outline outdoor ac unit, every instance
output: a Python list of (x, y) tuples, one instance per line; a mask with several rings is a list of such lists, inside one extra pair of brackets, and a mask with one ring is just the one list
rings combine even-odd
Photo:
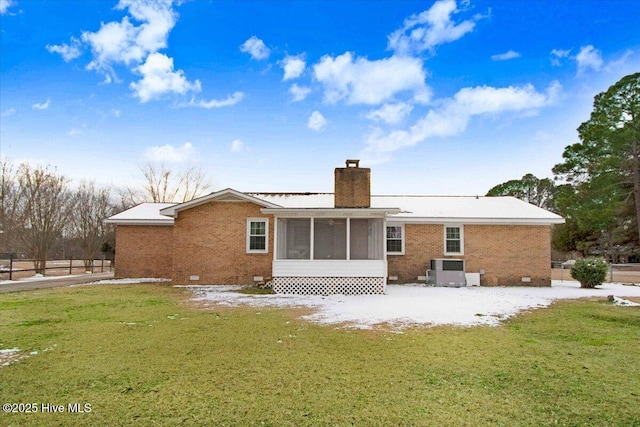
[(460, 287), (466, 286), (465, 269), (464, 260), (458, 259), (431, 259), (430, 268), (427, 272), (427, 284), (435, 286)]

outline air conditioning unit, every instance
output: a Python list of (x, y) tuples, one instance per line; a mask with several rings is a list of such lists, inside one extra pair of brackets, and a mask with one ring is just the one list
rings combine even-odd
[(427, 272), (427, 284), (433, 286), (462, 287), (466, 286), (465, 269), (465, 265), (464, 260), (458, 259), (432, 259), (430, 263), (430, 268)]

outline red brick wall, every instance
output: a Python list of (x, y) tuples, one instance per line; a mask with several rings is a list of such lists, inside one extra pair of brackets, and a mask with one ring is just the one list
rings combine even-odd
[[(270, 277), (273, 257), (274, 217), (262, 214), (258, 205), (247, 202), (218, 202), (214, 201), (179, 212), (178, 217), (175, 219), (173, 273), (174, 284), (252, 284), (254, 276)], [(246, 253), (247, 218), (268, 218), (269, 223), (268, 242), (268, 253), (263, 254)], [(199, 281), (190, 281), (190, 276), (199, 276)]]
[[(418, 276), (425, 276), (431, 258), (448, 258), (465, 259), (466, 272), (479, 272), (482, 268), (486, 272), (481, 277), (481, 285), (488, 286), (519, 285), (538, 286), (550, 286), (551, 272), (550, 266), (551, 256), (551, 228), (547, 226), (503, 225), (464, 225), (464, 256), (444, 256), (444, 226), (427, 224), (405, 224), (405, 255), (388, 255), (388, 275), (397, 275), (399, 283), (417, 282)], [(522, 282), (522, 277), (531, 277), (531, 282)]]
[(172, 274), (172, 256), (173, 226), (167, 226), (117, 225), (116, 233), (115, 276), (119, 278), (139, 278), (143, 277), (164, 278), (170, 278)]
[[(121, 225), (117, 227), (116, 242), (116, 277), (171, 277), (176, 284), (253, 284), (253, 276), (270, 277), (273, 257), (274, 218), (260, 213), (260, 206), (246, 202), (210, 202), (180, 212), (174, 226), (141, 226)], [(397, 275), (399, 283), (417, 282), (418, 276), (425, 276), (431, 258), (465, 258), (467, 272), (486, 271), (481, 277), (481, 285), (517, 285), (550, 286), (550, 246), (551, 230), (549, 226), (481, 225), (464, 225), (464, 255), (444, 257), (444, 225), (405, 224), (405, 255), (388, 255), (388, 275)], [(250, 218), (269, 218), (268, 254), (246, 254), (247, 219)], [(199, 276), (199, 281), (189, 281), (190, 276)], [(522, 282), (522, 277), (531, 277), (531, 282)]]

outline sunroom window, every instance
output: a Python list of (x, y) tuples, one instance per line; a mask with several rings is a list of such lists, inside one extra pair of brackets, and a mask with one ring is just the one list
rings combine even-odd
[(311, 230), (309, 218), (278, 218), (278, 238), (277, 259), (310, 259), (311, 250), (310, 245)]
[(347, 242), (346, 218), (314, 218), (314, 259), (318, 260), (327, 259), (333, 259), (342, 260), (346, 259), (347, 250), (346, 246)]
[(383, 223), (382, 219), (350, 219), (350, 259), (355, 260), (376, 260), (383, 259)]
[(282, 260), (381, 260), (384, 256), (384, 246), (383, 219), (374, 218), (277, 218), (277, 239), (276, 258)]

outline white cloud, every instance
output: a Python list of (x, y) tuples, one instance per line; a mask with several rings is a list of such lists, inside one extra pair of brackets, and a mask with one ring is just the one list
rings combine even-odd
[(506, 113), (521, 113), (532, 114), (541, 108), (548, 106), (556, 102), (561, 90), (560, 84), (555, 80), (544, 93), (536, 91), (531, 84), (517, 87), (512, 86), (503, 88), (497, 88), (485, 86), (462, 89), (451, 98), (442, 101), (437, 108), (432, 109), (407, 130), (397, 130), (386, 134), (379, 128), (374, 129), (367, 139), (365, 148), (361, 156), (371, 163), (379, 163), (388, 160), (390, 153), (405, 147), (413, 146), (431, 137), (448, 137), (458, 135), (465, 131), (469, 122), (474, 116), (489, 115), (498, 115)]
[(82, 40), (90, 45), (95, 58), (89, 64), (87, 68), (107, 72), (111, 69), (111, 63), (123, 63), (127, 65), (142, 62), (146, 55), (167, 47), (167, 39), (176, 22), (177, 14), (172, 10), (173, 2), (169, 0), (147, 2), (131, 0), (120, 0), (115, 9), (126, 9), (135, 21), (141, 22), (139, 26), (133, 25), (127, 15), (119, 22), (113, 22), (103, 23), (97, 32), (82, 32)]
[(13, 6), (16, 5), (16, 2), (12, 0), (0, 0), (0, 15), (2, 15), (6, 13), (8, 13), (8, 9)]
[(282, 61), (281, 64), (284, 71), (283, 81), (297, 78), (304, 72), (306, 65), (302, 55), (295, 56), (291, 56), (287, 55)]
[(121, 115), (121, 111), (117, 109), (112, 109), (111, 112), (112, 115), (116, 117), (120, 117)]
[(182, 70), (174, 71), (173, 63), (173, 59), (161, 53), (151, 53), (145, 62), (134, 70), (144, 77), (137, 82), (131, 82), (130, 87), (143, 104), (144, 103), (168, 93), (175, 93), (184, 94), (190, 91), (201, 91), (200, 81), (190, 82), (186, 79)]
[(550, 61), (553, 66), (561, 66), (565, 60), (575, 60), (577, 68), (576, 76), (581, 76), (590, 70), (596, 72), (602, 71), (607, 72), (616, 71), (625, 66), (629, 58), (634, 53), (629, 49), (617, 59), (605, 62), (602, 56), (602, 52), (592, 45), (582, 46), (576, 55), (572, 56), (570, 48), (566, 50), (556, 49), (552, 49)]
[(633, 50), (627, 50), (619, 59), (608, 62), (605, 67), (605, 71), (612, 72), (618, 72), (621, 68), (625, 66), (628, 60), (633, 54)]
[(232, 141), (231, 146), (231, 151), (234, 152), (238, 153), (243, 151), (245, 150), (245, 146), (243, 141), (239, 139), (236, 139)]
[(220, 100), (216, 100), (214, 99), (207, 101), (202, 100), (196, 101), (192, 99), (188, 106), (200, 107), (205, 109), (218, 108), (235, 105), (241, 101), (244, 97), (244, 93), (239, 91), (229, 95), (226, 99)]
[(83, 133), (81, 129), (73, 128), (68, 132), (68, 136), (73, 136), (78, 135)]
[(289, 92), (292, 96), (292, 102), (298, 102), (304, 100), (311, 92), (311, 88), (303, 86), (300, 86), (296, 84), (294, 84), (290, 87)]
[(556, 99), (559, 88), (559, 83), (555, 82), (549, 88), (547, 93), (541, 93), (536, 91), (534, 87), (530, 84), (518, 87), (512, 86), (504, 88), (497, 88), (486, 86), (470, 88), (463, 88), (454, 96), (455, 104), (461, 107), (464, 112), (470, 116), (482, 114), (497, 113), (507, 111), (520, 111), (536, 109), (547, 105)]
[(566, 58), (568, 58), (571, 50), (569, 49), (570, 50), (553, 49), (551, 52), (551, 64), (554, 66), (560, 66), (562, 62), (561, 63), (561, 59)]
[(97, 32), (82, 32), (82, 40), (91, 46), (94, 57), (87, 67), (103, 73), (110, 78), (115, 77), (112, 67), (112, 63), (121, 63), (128, 65), (142, 62), (148, 54), (153, 53), (167, 46), (168, 35), (176, 23), (177, 15), (172, 8), (173, 0), (149, 1), (121, 0), (115, 9), (127, 9), (132, 18), (141, 24), (137, 26), (132, 23), (127, 15), (119, 22), (103, 23)]
[(413, 109), (413, 105), (406, 103), (402, 103), (390, 104), (388, 103), (383, 105), (379, 108), (371, 111), (366, 114), (365, 117), (371, 120), (378, 121), (383, 121), (390, 124), (396, 124), (402, 121)]
[(594, 71), (598, 71), (603, 67), (603, 62), (601, 52), (592, 45), (583, 46), (575, 57), (574, 59), (576, 60), (578, 68), (578, 76), (590, 69)]
[(270, 54), (270, 50), (261, 39), (260, 39), (255, 36), (253, 36), (248, 39), (240, 46), (240, 50), (245, 53), (249, 53), (253, 59), (260, 60), (268, 58)]
[(308, 124), (307, 125), (309, 129), (316, 131), (320, 131), (324, 129), (327, 125), (327, 121), (324, 117), (320, 112), (316, 110), (310, 116), (308, 120)]
[(48, 97), (47, 100), (43, 103), (37, 103), (32, 105), (32, 108), (38, 110), (45, 110), (49, 108), (50, 104), (50, 100)]
[[(158, 51), (167, 47), (169, 34), (176, 24), (178, 15), (173, 7), (181, 4), (184, 0), (120, 0), (114, 9), (126, 11), (126, 15), (121, 20), (101, 23), (99, 30), (94, 32), (88, 31), (83, 32), (79, 40), (72, 36), (70, 44), (46, 45), (48, 51), (61, 54), (65, 61), (69, 61), (81, 55), (83, 48), (90, 47), (92, 58), (85, 68), (96, 71), (104, 76), (104, 84), (119, 80), (114, 67), (118, 65), (124, 65), (132, 72), (143, 76), (140, 80), (129, 85), (141, 102), (159, 98), (165, 94), (184, 94), (188, 92), (199, 92), (201, 88), (200, 80), (188, 81), (183, 70), (174, 70), (174, 59)], [(237, 103), (241, 99), (235, 93), (232, 98), (221, 101), (198, 101), (198, 106), (209, 108)]]
[(155, 146), (148, 148), (145, 152), (145, 157), (151, 161), (175, 163), (185, 162), (191, 159), (195, 155), (196, 151), (194, 147), (191, 143), (187, 142), (182, 146), (176, 147), (170, 144), (166, 144), (161, 146)]
[(415, 102), (427, 102), (430, 97), (430, 90), (425, 83), (426, 74), (423, 68), (422, 61), (416, 58), (394, 56), (384, 59), (371, 61), (365, 58), (355, 58), (349, 51), (335, 58), (327, 55), (321, 58), (320, 62), (314, 65), (314, 78), (324, 85), (324, 101), (333, 104), (343, 99), (347, 104), (361, 104), (376, 105), (390, 100), (397, 94), (401, 92), (411, 92)]
[(71, 43), (67, 44), (63, 43), (59, 45), (46, 45), (46, 49), (51, 53), (56, 53), (60, 54), (65, 62), (68, 62), (78, 57), (82, 54), (82, 46), (81, 41), (74, 37), (71, 37)]
[(473, 30), (476, 22), (480, 17), (476, 16), (472, 19), (462, 21), (457, 23), (452, 20), (452, 16), (460, 12), (455, 0), (439, 0), (434, 3), (431, 8), (419, 14), (406, 18), (402, 27), (388, 36), (388, 48), (401, 55), (409, 55), (426, 51), (433, 51), (436, 46), (457, 40)]
[(510, 50), (506, 52), (501, 54), (492, 55), (491, 58), (494, 61), (504, 61), (512, 59), (518, 58), (522, 55), (516, 51)]
[(0, 115), (2, 117), (7, 117), (12, 115), (16, 113), (16, 112), (15, 108), (12, 107), (7, 110), (3, 111)]

